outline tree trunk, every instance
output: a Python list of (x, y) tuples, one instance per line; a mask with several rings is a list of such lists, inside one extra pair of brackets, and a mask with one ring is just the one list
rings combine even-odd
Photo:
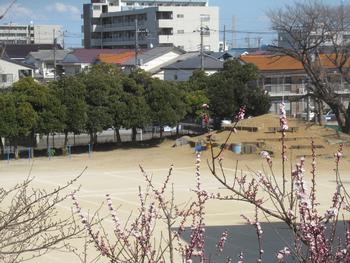
[(20, 158), (19, 157), (18, 144), (17, 139), (14, 139), (13, 143), (14, 149), (14, 157), (16, 160)]
[(347, 110), (341, 102), (337, 102), (339, 103), (330, 103), (328, 104), (335, 115), (338, 123), (338, 125), (343, 132), (349, 134), (350, 132), (350, 114), (349, 105)]
[(52, 137), (52, 146), (54, 149), (55, 145), (55, 135), (53, 132)]
[(350, 104), (349, 102), (345, 115), (345, 128), (344, 130), (346, 130), (343, 132), (350, 133)]
[(117, 140), (117, 143), (122, 143), (120, 132), (120, 130), (121, 129), (117, 128), (116, 127), (115, 132)]
[(5, 153), (4, 148), (3, 140), (2, 139), (4, 138), (0, 137), (0, 149), (2, 158), (3, 158)]
[(49, 154), (49, 134), (47, 134), (47, 151)]
[(92, 145), (94, 142), (94, 133), (92, 131), (88, 134), (90, 134), (90, 144)]
[(176, 129), (176, 138), (179, 138), (179, 130), (180, 126), (181, 125), (177, 124)]
[(132, 127), (132, 142), (136, 142), (137, 130), (137, 128), (136, 127)]
[(321, 126), (325, 125), (324, 124), (324, 118), (323, 114), (324, 116), (323, 106), (323, 102), (319, 100), (317, 100), (318, 116), (318, 124)]
[(64, 132), (65, 137), (64, 138), (64, 149), (66, 149), (68, 145), (68, 132), (66, 129)]
[(163, 126), (160, 126), (160, 140), (163, 136)]
[(96, 145), (97, 145), (98, 141), (97, 140), (97, 134), (95, 131), (93, 139), (93, 144)]

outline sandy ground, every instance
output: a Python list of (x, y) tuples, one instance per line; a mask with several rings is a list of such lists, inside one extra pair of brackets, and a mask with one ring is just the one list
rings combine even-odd
[[(33, 186), (49, 190), (72, 179), (87, 167), (86, 171), (74, 187), (82, 186), (77, 196), (85, 212), (94, 211), (105, 201), (105, 194), (111, 194), (115, 206), (119, 207), (118, 212), (121, 219), (126, 219), (132, 211), (136, 212), (138, 205), (137, 194), (138, 186), (145, 186), (144, 180), (137, 165), (142, 165), (153, 177), (155, 184), (160, 185), (167, 174), (168, 169), (171, 164), (175, 166), (171, 182), (173, 184), (177, 203), (183, 203), (194, 197), (192, 190), (195, 186), (194, 164), (195, 160), (193, 149), (188, 146), (184, 146), (173, 148), (173, 141), (166, 141), (157, 147), (134, 149), (119, 149), (107, 152), (94, 152), (90, 159), (88, 154), (73, 155), (71, 159), (67, 157), (55, 157), (50, 160), (46, 158), (37, 158), (33, 161), (24, 160), (0, 162), (0, 182), (3, 187), (7, 188), (24, 179), (31, 169), (31, 175), (34, 179)], [(235, 257), (238, 251), (248, 250), (248, 245), (243, 245), (243, 239), (249, 244), (256, 241), (251, 240), (255, 235), (249, 236), (246, 228), (239, 228), (244, 222), (239, 215), (253, 216), (253, 207), (242, 203), (210, 200), (206, 205), (206, 221), (209, 231), (214, 231), (215, 235), (220, 235), (221, 228), (229, 228), (234, 232), (229, 253)], [(332, 156), (336, 146), (332, 145), (325, 149), (328, 155), (321, 155), (318, 160), (317, 176), (318, 194), (321, 210), (329, 207), (330, 201), (335, 188), (333, 172), (334, 162)], [(267, 169), (266, 163), (257, 154), (245, 155), (237, 155), (228, 151), (224, 155), (224, 163), (227, 174), (233, 176), (236, 163), (239, 159), (239, 170), (246, 171)], [(204, 152), (202, 156), (202, 167), (201, 171), (203, 188), (211, 192), (222, 191), (219, 184), (210, 174), (205, 161), (209, 158), (208, 152)], [(30, 262), (81, 262), (76, 256), (70, 253), (52, 252)], [(346, 187), (350, 182), (350, 149), (346, 146), (344, 150), (345, 157), (342, 161), (341, 171)], [(70, 214), (72, 203), (68, 200), (59, 206), (59, 211), (63, 216)], [(277, 177), (280, 165), (279, 157), (277, 154), (274, 159), (274, 165)], [(75, 245), (80, 251), (83, 246), (82, 241), (75, 241)], [(89, 250), (89, 257), (95, 256), (95, 249), (91, 246)], [(101, 211), (102, 216), (107, 214), (107, 209), (105, 205)], [(111, 227), (110, 222), (106, 220), (106, 228)], [(288, 166), (297, 161), (293, 157)], [(310, 174), (306, 171), (306, 178), (310, 179)], [(102, 258), (99, 262), (105, 262)], [(233, 226), (237, 226), (236, 231)], [(307, 161), (311, 160), (307, 157)], [(219, 237), (211, 237), (215, 239)]]

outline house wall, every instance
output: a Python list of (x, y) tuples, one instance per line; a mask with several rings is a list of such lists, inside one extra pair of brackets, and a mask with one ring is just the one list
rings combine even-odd
[[(185, 70), (179, 69), (165, 69), (164, 72), (164, 80), (173, 81), (187, 81), (193, 74), (193, 73), (196, 69)], [(207, 70), (204, 72), (208, 75), (211, 75), (217, 72), (217, 70)]]
[[(13, 63), (0, 59), (0, 88), (5, 88), (9, 87), (15, 82), (19, 80), (19, 70), (31, 70), (31, 75), (33, 78), (33, 69), (29, 68)], [(3, 76), (6, 75), (6, 77)], [(6, 81), (3, 80), (7, 79), (6, 80)]]
[(68, 64), (62, 64), (62, 66), (66, 76), (73, 76), (80, 73), (87, 68), (90, 67), (91, 64), (87, 63), (77, 64), (70, 64), (66, 63)]

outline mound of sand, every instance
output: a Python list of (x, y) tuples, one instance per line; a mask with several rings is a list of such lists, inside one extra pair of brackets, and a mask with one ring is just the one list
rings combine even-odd
[[(316, 152), (318, 156), (333, 156), (333, 154), (338, 148), (340, 143), (346, 144), (350, 143), (350, 136), (329, 128), (312, 123), (308, 123), (303, 121), (291, 118), (288, 121), (289, 130), (286, 134), (286, 144), (288, 153), (294, 156), (307, 156), (311, 155), (310, 147), (312, 140), (316, 146)], [(241, 144), (243, 149), (246, 149), (246, 146), (250, 146), (248, 153), (258, 153), (263, 150), (268, 151), (276, 156), (280, 155), (281, 149), (281, 137), (279, 117), (271, 114), (264, 115), (243, 120), (236, 126), (238, 132), (232, 134), (226, 145), (229, 149), (234, 144)], [(213, 136), (216, 144), (220, 146), (224, 143), (232, 128), (232, 125), (226, 125), (223, 131), (215, 132)], [(192, 138), (192, 142), (203, 141), (207, 140), (205, 135)]]

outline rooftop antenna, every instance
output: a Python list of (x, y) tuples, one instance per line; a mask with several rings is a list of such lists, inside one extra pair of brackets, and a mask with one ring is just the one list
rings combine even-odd
[(13, 0), (4, 12), (4, 13), (0, 15), (0, 20), (4, 18), (4, 17), (13, 5), (15, 4), (16, 0)]

